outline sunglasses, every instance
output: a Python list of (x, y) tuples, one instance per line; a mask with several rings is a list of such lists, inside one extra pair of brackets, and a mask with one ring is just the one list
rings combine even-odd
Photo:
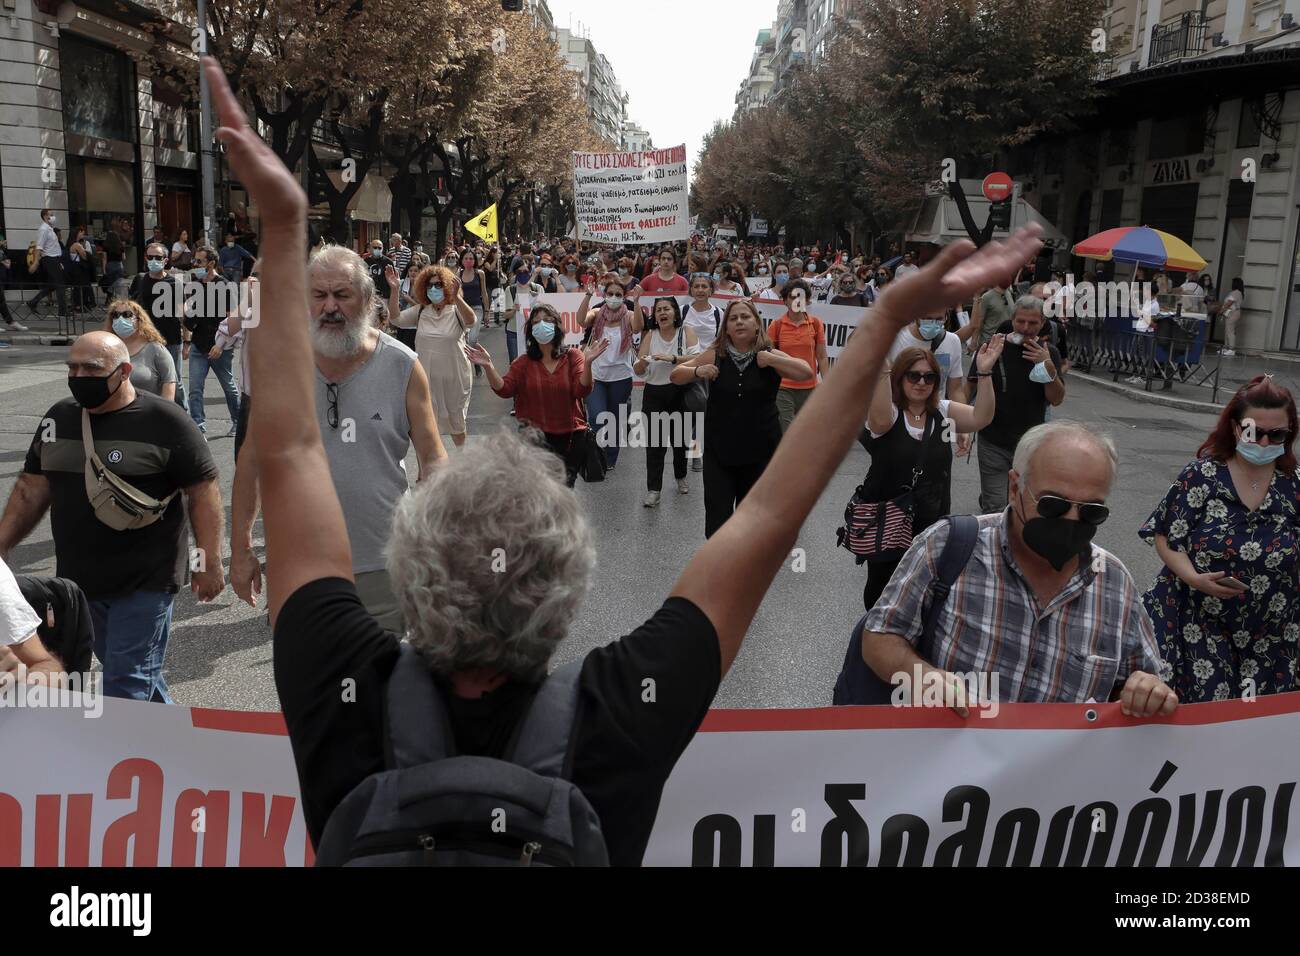
[(910, 370), (905, 373), (905, 377), (908, 382), (912, 384), (924, 384), (931, 385), (936, 383), (939, 377), (937, 373), (933, 372), (919, 372)]
[(157, 262), (161, 262), (165, 261), (165, 257), (155, 256), (146, 256), (147, 261)]
[(135, 319), (134, 313), (129, 311), (123, 312), (115, 312), (110, 315), (110, 319), (114, 320), (116, 319), (131, 320)]
[(331, 428), (337, 429), (340, 423), (338, 403), (338, 385), (333, 383), (327, 383), (327, 399), (329, 403), (327, 411), (327, 421)]
[[(1279, 445), (1284, 444), (1291, 438), (1291, 433), (1289, 429), (1285, 428), (1274, 428), (1276, 429), (1262, 430), (1256, 429), (1255, 434), (1257, 443), (1261, 442), (1266, 437), (1271, 445)], [(1239, 422), (1238, 427), (1243, 427)]]
[(1072, 506), (1077, 506), (1079, 510), (1079, 520), (1086, 524), (1096, 527), (1104, 523), (1110, 515), (1110, 509), (1104, 505), (1093, 502), (1076, 502), (1056, 495), (1046, 494), (1040, 497), (1034, 496), (1032, 492), (1025, 492), (1035, 501), (1038, 514), (1044, 518), (1060, 518), (1069, 512)]

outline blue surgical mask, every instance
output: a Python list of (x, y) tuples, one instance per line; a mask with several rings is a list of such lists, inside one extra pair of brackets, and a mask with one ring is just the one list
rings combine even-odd
[(1271, 444), (1267, 446), (1262, 446), (1256, 443), (1239, 440), (1236, 446), (1237, 453), (1247, 462), (1254, 465), (1262, 465), (1271, 463), (1281, 457), (1285, 452), (1286, 448), (1285, 444)]
[(548, 344), (554, 340), (556, 333), (556, 326), (552, 323), (541, 321), (534, 324), (532, 328), (532, 333), (535, 340), (541, 344)]
[(1017, 332), (1013, 332), (1006, 335), (1006, 342), (1015, 345), (1019, 345), (1023, 343), (1024, 339), (1024, 334)]
[(428, 297), (432, 305), (440, 305), (444, 302), (445, 298), (444, 290), (440, 287), (430, 287), (428, 290)]
[(919, 321), (919, 332), (922, 338), (926, 340), (932, 340), (943, 334), (945, 330), (943, 320), (927, 320)]
[(1048, 372), (1045, 361), (1036, 364), (1030, 372), (1029, 379), (1033, 382), (1041, 384), (1049, 384), (1053, 379), (1052, 374)]
[(124, 340), (134, 334), (135, 330), (135, 324), (134, 320), (117, 318), (113, 320), (112, 325), (114, 333)]
[(713, 280), (715, 284), (721, 282), (723, 277), (721, 273), (717, 272), (713, 272)]
[(147, 261), (147, 268), (150, 273), (157, 274), (164, 270), (165, 263), (161, 260), (151, 260), (153, 259)]
[(789, 278), (788, 273), (782, 272), (777, 272), (774, 277), (774, 284), (779, 286), (785, 283)]
[(197, 279), (200, 279), (207, 275), (208, 270), (204, 267), (197, 267), (190, 270), (193, 277)]

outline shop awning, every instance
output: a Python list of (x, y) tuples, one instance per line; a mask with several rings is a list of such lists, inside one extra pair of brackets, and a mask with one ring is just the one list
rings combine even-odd
[[(962, 221), (956, 201), (947, 195), (926, 196), (906, 237), (906, 242), (945, 245), (956, 240), (969, 237)], [(1011, 232), (1033, 221), (1042, 226), (1044, 247), (1050, 249), (1068, 249), (1068, 239), (1035, 208), (1022, 197), (1012, 200)], [(982, 227), (988, 218), (990, 203), (977, 189), (973, 192), (967, 188), (967, 205), (977, 227)], [(999, 239), (1008, 237), (1008, 230), (995, 230), (992, 238)]]

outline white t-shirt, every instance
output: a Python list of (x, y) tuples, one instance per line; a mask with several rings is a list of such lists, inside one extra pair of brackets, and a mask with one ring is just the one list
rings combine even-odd
[(720, 308), (711, 305), (703, 312), (697, 312), (693, 302), (688, 304), (683, 316), (683, 326), (695, 333), (701, 348), (707, 348), (711, 346), (720, 328), (720, 323), (722, 312)]
[(622, 330), (618, 323), (607, 321), (602, 337), (610, 343), (603, 353), (592, 361), (592, 374), (594, 379), (603, 382), (619, 382), (633, 377), (633, 364), (635, 357), (635, 349), (630, 347), (626, 352), (619, 353), (622, 343)]
[[(943, 340), (934, 354), (939, 365), (941, 374), (939, 395), (942, 400), (948, 398), (948, 383), (953, 380), (960, 381), (963, 375), (961, 342), (955, 334), (945, 331)], [(903, 351), (908, 348), (930, 348), (931, 342), (913, 336), (912, 328), (911, 324), (899, 332), (887, 355), (887, 360), (891, 363)]]
[(5, 562), (0, 559), (0, 646), (12, 646), (26, 641), (37, 629), (40, 623), (39, 617), (23, 597), (14, 575)]
[[(672, 363), (648, 359), (645, 380), (646, 385), (671, 385), (670, 376), (675, 365)], [(666, 341), (656, 327), (652, 332), (646, 333), (651, 335), (650, 355), (659, 354), (678, 355), (678, 332), (674, 332)], [(690, 345), (685, 334), (686, 326), (683, 322), (681, 343), (681, 355), (693, 355), (701, 351), (698, 341), (694, 346)]]
[[(921, 428), (913, 425), (908, 419), (904, 424), (911, 437), (919, 441), (923, 436)], [(948, 419), (950, 403), (948, 400), (940, 400), (937, 405), (937, 410), (941, 418)], [(892, 405), (890, 429), (898, 421), (898, 407)], [(871, 432), (872, 438), (878, 438), (886, 433)], [(921, 426), (928, 427), (928, 421)]]
[(919, 267), (915, 265), (909, 265), (904, 263), (897, 266), (894, 272), (894, 280), (900, 279), (913, 272), (919, 271)]

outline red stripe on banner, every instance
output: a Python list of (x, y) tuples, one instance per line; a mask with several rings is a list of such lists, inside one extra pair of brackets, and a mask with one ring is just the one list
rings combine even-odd
[[(795, 709), (709, 710), (699, 732), (728, 732), (887, 729), (1083, 729), (1131, 727), (1159, 724), (1194, 726), (1300, 712), (1300, 692), (1284, 694), (1261, 696), (1252, 701), (1239, 700), (1180, 706), (1171, 717), (1141, 719), (1124, 716), (1119, 703), (1095, 704), (1002, 704), (994, 717), (982, 717), (977, 709), (965, 720), (945, 707), (834, 707)], [(1088, 711), (1096, 712), (1096, 720), (1088, 720)]]
[(287, 729), (282, 714), (278, 712), (257, 712), (196, 708), (191, 708), (192, 725), (196, 728), (280, 736), (287, 736)]
[[(1172, 717), (1139, 719), (1124, 716), (1118, 703), (1096, 704), (1002, 704), (995, 717), (981, 717), (978, 709), (965, 720), (943, 707), (832, 707), (785, 709), (711, 709), (705, 717), (699, 732), (773, 732), (818, 730), (893, 729), (1087, 729), (1143, 726), (1156, 723), (1180, 726), (1195, 726), (1300, 712), (1300, 692), (1259, 697), (1252, 701), (1240, 700), (1180, 706)], [(288, 735), (282, 714), (275, 712), (256, 712), (190, 708), (194, 728), (282, 736)], [(1094, 711), (1096, 720), (1088, 720), (1088, 711)]]

